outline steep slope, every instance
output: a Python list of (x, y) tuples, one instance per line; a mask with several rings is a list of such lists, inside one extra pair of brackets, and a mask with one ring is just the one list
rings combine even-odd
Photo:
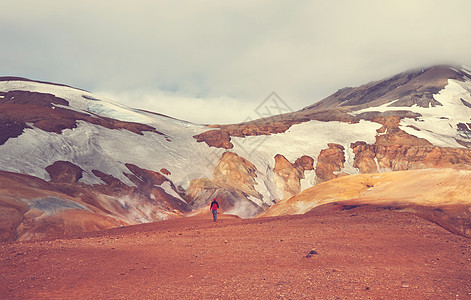
[[(30, 227), (38, 228), (45, 221), (50, 223), (56, 213), (50, 213), (46, 205), (35, 208), (34, 202), (40, 197), (42, 203), (57, 201), (49, 197), (51, 190), (62, 193), (61, 200), (74, 201), (79, 205), (86, 203), (93, 207), (85, 207), (98, 218), (106, 215), (115, 221), (99, 228), (154, 221), (182, 215), (192, 210), (182, 197), (181, 185), (188, 171), (205, 172), (203, 157), (207, 156), (207, 147), (194, 142), (193, 135), (202, 131), (204, 127), (156, 114), (135, 110), (101, 98), (88, 92), (69, 87), (14, 78), (0, 81), (0, 130), (1, 144), (0, 169), (7, 172), (31, 175), (14, 184), (3, 184), (4, 195), (18, 195), (9, 200), (16, 202), (13, 206), (0, 199), (0, 208), (7, 212), (14, 208), (22, 222), (13, 221), (5, 225), (11, 231), (4, 236), (8, 239), (41, 236), (40, 231), (50, 234), (46, 225), (34, 231), (40, 235), (27, 234), (20, 229), (27, 221)], [(31, 185), (41, 182), (46, 195), (27, 194), (22, 196), (20, 192), (22, 184)], [(79, 231), (92, 229), (82, 217), (78, 217), (69, 227)], [(34, 214), (28, 213), (33, 209), (40, 212)], [(186, 145), (195, 143), (191, 149)], [(13, 182), (19, 178), (14, 176)], [(11, 177), (6, 175), (1, 178)]]

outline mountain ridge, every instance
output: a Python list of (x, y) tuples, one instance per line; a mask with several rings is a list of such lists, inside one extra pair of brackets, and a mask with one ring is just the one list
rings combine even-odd
[[(226, 213), (249, 218), (313, 186), (336, 178), (363, 173), (379, 173), (429, 168), (453, 168), (469, 170), (471, 165), (471, 107), (465, 104), (471, 102), (471, 71), (439, 66), (423, 70), (400, 74), (355, 88), (346, 89), (299, 111), (238, 124), (203, 126), (155, 113), (133, 109), (97, 95), (67, 86), (34, 81), (0, 80), (0, 152), (0, 171), (37, 177), (12, 177), (19, 187), (29, 182), (42, 186), (44, 191), (20, 195), (28, 189), (15, 190), (11, 180), (4, 176), (2, 190), (9, 200), (0, 199), (0, 213), (6, 215), (16, 210), (17, 217), (0, 226), (0, 231), (6, 239), (40, 238), (48, 235), (46, 228), (50, 226), (64, 232), (75, 226), (77, 231), (90, 229), (78, 216), (73, 223), (67, 223), (73, 213), (83, 216), (83, 209), (65, 204), (72, 198), (93, 213), (116, 220), (116, 224), (129, 225), (181, 217), (202, 207), (214, 197), (219, 198)], [(67, 216), (34, 205), (52, 199), (47, 193), (59, 193), (61, 201), (50, 200), (68, 211)], [(67, 225), (57, 227), (58, 220)]]

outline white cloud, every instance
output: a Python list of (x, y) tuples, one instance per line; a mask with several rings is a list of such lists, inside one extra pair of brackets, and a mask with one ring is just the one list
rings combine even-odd
[(161, 113), (165, 115), (199, 124), (222, 124), (239, 123), (251, 119), (257, 118), (255, 111), (258, 103), (252, 103), (249, 101), (245, 101), (228, 97), (206, 98), (198, 98), (162, 91), (142, 91), (137, 90), (120, 93), (116, 93), (107, 91), (103, 91), (96, 93), (131, 107)]
[[(294, 109), (299, 109), (325, 97), (342, 87), (358, 85), (412, 68), (440, 63), (455, 63), (471, 65), (471, 17), (471, 2), (467, 0), (426, 0), (370, 1), (366, 0), (310, 1), (213, 1), (209, 0), (195, 1), (186, 0), (164, 1), (100, 1), (18, 0), (8, 2), (7, 9), (0, 10), (0, 39), (4, 41), (0, 55), (0, 68), (5, 75), (15, 75), (68, 84), (93, 91), (111, 91), (124, 101), (136, 90), (161, 96), (147, 96), (132, 100), (135, 106), (157, 109), (175, 107), (171, 112), (194, 111), (208, 118), (205, 123), (224, 117), (228, 120), (238, 120), (245, 115), (272, 91), (276, 91)], [(219, 110), (215, 118), (211, 108)], [(159, 91), (169, 92), (164, 98)], [(204, 106), (202, 112), (193, 109)], [(198, 116), (189, 120), (202, 120)]]

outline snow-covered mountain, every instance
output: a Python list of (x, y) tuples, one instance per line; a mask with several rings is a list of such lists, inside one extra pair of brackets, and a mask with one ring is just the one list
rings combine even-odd
[(274, 116), (241, 124), (204, 126), (145, 111), (134, 109), (85, 91), (67, 86), (10, 77), (0, 78), (0, 189), (4, 197), (0, 199), (0, 212), (6, 219), (0, 229), (2, 239), (24, 239), (47, 236), (45, 228), (54, 228), (56, 235), (78, 230), (92, 230), (182, 216), (205, 206), (214, 197), (219, 198), (225, 212), (251, 218), (277, 202), (287, 199), (316, 184), (345, 175), (416, 169), (449, 167), (469, 170), (471, 162), (471, 71), (464, 67), (458, 68), (438, 66), (426, 69), (410, 71), (356, 88), (343, 89), (322, 101), (296, 112)]

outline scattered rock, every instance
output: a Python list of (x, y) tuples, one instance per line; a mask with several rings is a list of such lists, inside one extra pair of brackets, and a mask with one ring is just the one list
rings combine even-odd
[(162, 168), (160, 171), (161, 173), (168, 176), (171, 175), (171, 172), (166, 169), (167, 168)]
[(314, 255), (318, 255), (319, 253), (315, 250), (311, 250), (306, 256), (306, 258), (310, 258)]

